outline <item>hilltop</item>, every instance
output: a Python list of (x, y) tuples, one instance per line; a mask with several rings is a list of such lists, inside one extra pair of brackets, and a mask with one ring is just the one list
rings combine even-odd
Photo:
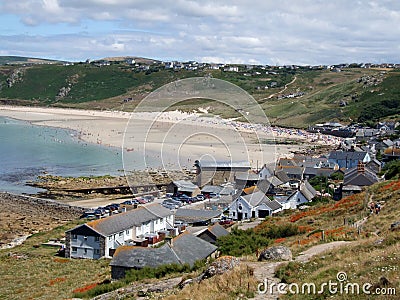
[[(0, 57), (0, 61), (7, 64), (0, 66), (0, 102), (4, 104), (64, 107), (88, 109), (106, 109), (132, 111), (139, 102), (150, 93), (165, 84), (181, 79), (193, 77), (212, 77), (228, 81), (241, 87), (256, 99), (273, 125), (303, 128), (313, 124), (334, 121), (345, 123), (373, 121), (398, 118), (400, 107), (400, 72), (396, 65), (345, 64), (334, 66), (277, 66), (212, 64), (193, 62), (162, 62), (148, 58), (128, 57), (105, 58), (100, 60), (74, 63), (58, 62), (26, 58), (10, 57)], [(170, 109), (196, 110), (200, 107), (210, 107), (210, 113), (224, 117), (239, 117), (239, 113), (211, 100), (193, 98), (181, 103)]]

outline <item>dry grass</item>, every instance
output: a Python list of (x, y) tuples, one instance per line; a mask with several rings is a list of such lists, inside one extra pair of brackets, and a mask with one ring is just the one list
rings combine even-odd
[(71, 297), (74, 290), (89, 284), (101, 282), (110, 276), (109, 260), (85, 260), (67, 259), (56, 256), (57, 248), (41, 246), (41, 243), (47, 242), (49, 238), (58, 238), (63, 237), (64, 231), (76, 225), (75, 221), (67, 226), (62, 226), (48, 232), (34, 235), (29, 238), (23, 245), (10, 249), (0, 251), (0, 279), (2, 283), (0, 286), (0, 299), (63, 299)]
[(185, 299), (198, 300), (218, 300), (241, 299), (246, 299), (252, 297), (255, 293), (258, 283), (253, 274), (253, 270), (245, 265), (240, 265), (240, 266), (224, 274), (215, 276), (199, 283), (195, 283), (187, 286), (181, 290), (175, 290), (169, 296), (163, 295), (162, 299), (171, 300)]
[[(308, 282), (315, 283), (317, 287), (330, 280), (336, 281), (337, 272), (346, 272), (348, 280), (346, 283), (356, 283), (361, 286), (366, 283), (373, 285), (371, 291), (376, 287), (396, 289), (396, 295), (368, 296), (364, 294), (356, 295), (348, 295), (340, 294), (332, 295), (326, 292), (313, 299), (385, 299), (398, 299), (400, 291), (400, 231), (392, 231), (389, 226), (396, 221), (400, 221), (399, 213), (400, 205), (399, 201), (400, 181), (396, 181), (389, 186), (387, 182), (371, 187), (367, 195), (369, 200), (383, 204), (380, 214), (372, 214), (362, 226), (362, 233), (357, 237), (358, 241), (348, 246), (327, 253), (322, 256), (316, 257), (306, 264), (292, 263), (280, 269), (280, 273), (283, 279), (290, 283), (294, 282), (300, 284)], [(283, 299), (308, 299), (306, 295), (286, 295)], [(389, 285), (385, 286), (380, 283), (382, 276), (388, 280)]]

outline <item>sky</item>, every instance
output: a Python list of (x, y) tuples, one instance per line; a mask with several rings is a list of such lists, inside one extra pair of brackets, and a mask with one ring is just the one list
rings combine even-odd
[(168, 61), (174, 60), (181, 61), (195, 60), (200, 62), (281, 65), (326, 65), (344, 63), (400, 63), (400, 0), (369, 1), (365, 0), (220, 0), (17, 0), (0, 0), (0, 55), (13, 55), (73, 61), (85, 61), (117, 56), (136, 56)]

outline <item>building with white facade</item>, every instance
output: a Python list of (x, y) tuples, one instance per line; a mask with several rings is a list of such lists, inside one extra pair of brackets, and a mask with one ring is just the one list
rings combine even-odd
[(155, 203), (137, 208), (123, 213), (114, 215), (106, 218), (95, 220), (89, 222), (78, 226), (70, 230), (66, 231), (66, 243), (65, 256), (72, 258), (86, 258), (97, 259), (101, 257), (111, 257), (119, 246), (123, 245), (140, 243), (144, 241), (150, 241), (150, 245), (155, 238), (156, 241), (160, 234), (163, 235), (167, 231), (173, 229), (174, 221), (174, 214), (169, 210), (160, 205)]
[(239, 220), (237, 221), (246, 220), (252, 218), (263, 218), (269, 216), (282, 210), (282, 205), (278, 202), (274, 200), (270, 200), (263, 192), (257, 190), (257, 192), (244, 196), (240, 196), (235, 200), (231, 204), (229, 208), (229, 217), (234, 220)]

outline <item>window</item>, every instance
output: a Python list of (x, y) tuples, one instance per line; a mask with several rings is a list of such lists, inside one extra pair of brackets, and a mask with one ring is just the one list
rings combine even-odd
[(77, 247), (72, 247), (72, 252), (77, 252)]
[(123, 232), (120, 232), (119, 235), (120, 237), (123, 236)]
[(87, 252), (87, 249), (85, 247), (84, 249), (84, 253), (86, 256)]
[(247, 218), (247, 213), (244, 213), (244, 217)]
[(232, 212), (233, 217), (235, 217), (235, 212)]
[(99, 255), (100, 255), (100, 249), (94, 249), (94, 254)]
[(129, 235), (130, 234), (130, 230), (126, 230), (126, 234)]
[(100, 237), (99, 236), (95, 236), (95, 242), (99, 242), (100, 241)]
[(72, 240), (77, 240), (77, 235), (76, 234), (72, 234)]

